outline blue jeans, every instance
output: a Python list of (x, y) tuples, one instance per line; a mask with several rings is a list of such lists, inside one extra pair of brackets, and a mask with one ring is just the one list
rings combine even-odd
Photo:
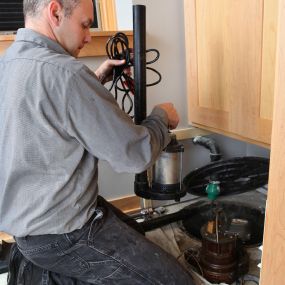
[[(15, 237), (18, 247), (20, 251), (27, 261), (35, 265), (36, 270), (42, 270), (41, 276), (41, 283), (36, 283), (41, 285), (58, 284), (65, 284), (136, 285), (190, 285), (194, 284), (191, 277), (180, 265), (173, 257), (151, 242), (123, 221), (117, 209), (101, 198), (99, 198), (98, 206), (95, 214), (90, 221), (80, 229), (67, 234), (55, 235), (29, 236), (21, 238)], [(26, 267), (26, 263), (21, 267)], [(27, 285), (35, 284), (31, 282)]]

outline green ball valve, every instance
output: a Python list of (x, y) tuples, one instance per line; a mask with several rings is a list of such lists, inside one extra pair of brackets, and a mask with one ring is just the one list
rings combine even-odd
[(218, 181), (213, 181), (209, 182), (209, 183), (206, 188), (206, 192), (208, 195), (208, 199), (212, 201), (216, 200), (220, 193), (220, 188), (219, 186), (220, 182)]

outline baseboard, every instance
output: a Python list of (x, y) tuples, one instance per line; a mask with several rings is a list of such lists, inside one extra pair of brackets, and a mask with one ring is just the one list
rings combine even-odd
[(139, 197), (134, 195), (130, 196), (127, 196), (112, 200), (109, 200), (109, 202), (122, 211), (126, 213), (131, 213), (136, 212), (141, 209), (141, 202)]
[(0, 244), (2, 240), (3, 241), (9, 243), (14, 242), (14, 241), (13, 237), (3, 232), (0, 232)]

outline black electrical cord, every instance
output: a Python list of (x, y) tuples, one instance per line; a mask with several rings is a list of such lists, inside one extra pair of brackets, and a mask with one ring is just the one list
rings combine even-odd
[[(113, 72), (113, 77), (112, 84), (108, 91), (112, 91), (114, 87), (114, 96), (117, 101), (119, 100), (119, 91), (123, 93), (121, 100), (120, 106), (123, 111), (130, 115), (134, 107), (134, 104), (132, 96), (135, 92), (134, 87), (134, 79), (123, 71), (128, 68), (130, 68), (133, 66), (132, 55), (132, 50), (129, 46), (129, 42), (127, 37), (124, 33), (120, 32), (109, 38), (106, 45), (106, 50), (107, 56), (111, 59), (115, 59), (120, 60), (125, 59), (126, 63), (123, 65), (114, 67)], [(149, 70), (157, 74), (158, 78), (156, 81), (146, 85), (147, 87), (157, 85), (161, 80), (161, 74), (156, 70), (150, 67), (145, 67)], [(145, 63), (148, 65), (156, 62), (159, 58), (160, 54), (158, 50), (154, 49), (148, 49), (145, 53), (153, 52), (156, 54), (154, 59)]]

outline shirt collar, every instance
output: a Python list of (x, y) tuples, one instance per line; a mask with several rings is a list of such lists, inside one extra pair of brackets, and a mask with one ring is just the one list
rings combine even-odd
[(19, 28), (17, 32), (16, 38), (15, 42), (19, 41), (34, 42), (34, 43), (42, 46), (55, 51), (61, 54), (65, 54), (70, 55), (60, 44), (51, 39), (46, 36), (39, 33), (31, 29), (25, 28)]

